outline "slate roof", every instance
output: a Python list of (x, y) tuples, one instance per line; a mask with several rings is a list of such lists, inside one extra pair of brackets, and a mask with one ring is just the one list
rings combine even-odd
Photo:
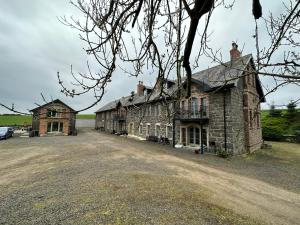
[(60, 100), (59, 99), (55, 99), (57, 100), (54, 100), (46, 104), (42, 105), (30, 110), (30, 112), (33, 112), (41, 108), (45, 107), (54, 103), (58, 103), (61, 104), (75, 112), (76, 111), (69, 106)]
[[(127, 107), (125, 106), (136, 105), (141, 104), (147, 101), (149, 102), (157, 100), (161, 97), (160, 92), (161, 91), (155, 90), (154, 90), (150, 96), (150, 94), (146, 96), (142, 95), (143, 96), (139, 96), (136, 94), (134, 94), (133, 98), (131, 95), (117, 99), (113, 101), (108, 103), (102, 107), (98, 110), (95, 112), (101, 112), (106, 111), (117, 108), (117, 107), (120, 102), (121, 105)], [(177, 89), (175, 84), (173, 87), (164, 90), (167, 94), (168, 95), (173, 95)]]
[[(244, 71), (246, 66), (252, 63), (252, 55), (248, 54), (239, 58), (235, 60), (200, 71), (192, 75), (192, 81), (195, 82), (201, 83), (205, 91), (209, 91), (224, 85), (228, 85), (237, 86), (238, 79), (235, 79), (242, 75)], [(139, 96), (135, 94), (131, 102), (129, 100), (132, 96), (127, 96), (113, 101), (108, 103), (95, 112), (97, 113), (110, 110), (116, 108), (119, 102), (124, 106), (136, 105), (143, 103), (148, 100), (148, 101), (152, 101), (160, 97), (160, 91), (154, 91), (151, 95), (150, 99), (147, 99), (147, 96)], [(170, 88), (165, 90), (170, 95), (176, 92), (176, 84)], [(259, 86), (259, 92), (263, 92), (262, 91), (259, 81)]]
[(238, 79), (235, 79), (242, 75), (243, 72), (245, 68), (250, 62), (251, 58), (252, 60), (252, 56), (253, 55), (249, 54), (235, 60), (224, 63), (198, 72), (193, 74), (192, 77), (194, 79), (204, 83), (207, 89), (212, 89), (225, 85), (225, 81), (227, 85), (237, 85)]

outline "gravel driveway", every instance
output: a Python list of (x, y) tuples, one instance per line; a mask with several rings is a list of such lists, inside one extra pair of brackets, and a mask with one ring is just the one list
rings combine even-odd
[(261, 163), (248, 157), (236, 157), (226, 160), (210, 155), (199, 156), (191, 153), (173, 149), (171, 147), (100, 133), (90, 130), (81, 130), (77, 137), (14, 138), (0, 142), (0, 224), (162, 224), (300, 224), (300, 174), (300, 168), (286, 164), (280, 164), (276, 161)]

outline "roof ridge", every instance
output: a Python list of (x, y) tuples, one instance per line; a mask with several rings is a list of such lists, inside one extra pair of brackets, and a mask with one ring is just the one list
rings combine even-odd
[[(214, 66), (210, 67), (209, 67), (206, 69), (201, 70), (192, 74), (192, 76), (195, 74), (209, 70), (217, 67), (222, 66), (225, 64), (231, 63), (233, 61), (231, 60), (228, 61), (224, 63), (220, 63)], [(250, 53), (248, 54), (240, 57), (236, 60), (239, 60), (243, 58), (245, 58), (251, 56), (252, 58), (252, 54)]]

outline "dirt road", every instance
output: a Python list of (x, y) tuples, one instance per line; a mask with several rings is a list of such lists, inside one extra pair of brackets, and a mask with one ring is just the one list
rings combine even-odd
[[(76, 137), (28, 138), (14, 138), (0, 143), (0, 224), (138, 224), (300, 224), (300, 191), (296, 186), (290, 189), (274, 181), (255, 174), (264, 171), (263, 166), (257, 169), (243, 159), (224, 160), (211, 155), (199, 156), (180, 150), (175, 150), (169, 147), (85, 130)], [(294, 171), (292, 175), (300, 172)], [(293, 179), (298, 181), (299, 177)]]

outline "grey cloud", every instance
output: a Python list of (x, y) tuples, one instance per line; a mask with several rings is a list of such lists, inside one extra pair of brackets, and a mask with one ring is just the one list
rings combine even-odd
[[(92, 95), (71, 99), (61, 94), (56, 77), (56, 72), (60, 71), (66, 81), (70, 80), (70, 64), (74, 66), (74, 71), (86, 72), (86, 60), (91, 60), (91, 64), (94, 71), (98, 69), (97, 64), (87, 57), (83, 49), (84, 45), (79, 39), (76, 31), (64, 26), (58, 21), (57, 17), (74, 15), (80, 17), (77, 11), (69, 4), (69, 0), (54, 0), (50, 1), (32, 0), (23, 1), (17, 0), (1, 1), (0, 16), (0, 101), (9, 104), (13, 102), (22, 110), (34, 107), (34, 102), (42, 102), (39, 92), (44, 92), (47, 97), (60, 98), (68, 104), (77, 109), (83, 108), (94, 100)], [(244, 53), (254, 53), (254, 40), (251, 36), (254, 32), (254, 22), (251, 15), (250, 2), (238, 1), (232, 11), (219, 8), (212, 19), (210, 29), (213, 33), (211, 44), (216, 49), (220, 48), (225, 60), (229, 59), (229, 50), (232, 41), (238, 40), (240, 47), (245, 43)], [(154, 84), (155, 76), (147, 73), (138, 78), (130, 77), (117, 68), (113, 76), (113, 81), (109, 85), (106, 93), (101, 104), (86, 112), (89, 113), (94, 112), (100, 106), (113, 99), (127, 95), (136, 88), (137, 80), (143, 80), (148, 84)], [(268, 102), (274, 100), (280, 104), (294, 97), (290, 95), (290, 89), (297, 93), (300, 87), (294, 86), (290, 88), (284, 88), (267, 98)], [(281, 8), (280, 1), (263, 1), (264, 9), (269, 9), (275, 13), (280, 12)], [(199, 67), (195, 71), (206, 68), (210, 65), (210, 59), (202, 58)], [(267, 79), (263, 79), (267, 84), (272, 82)], [(0, 113), (5, 112), (0, 107)], [(263, 44), (267, 40), (261, 40)]]

